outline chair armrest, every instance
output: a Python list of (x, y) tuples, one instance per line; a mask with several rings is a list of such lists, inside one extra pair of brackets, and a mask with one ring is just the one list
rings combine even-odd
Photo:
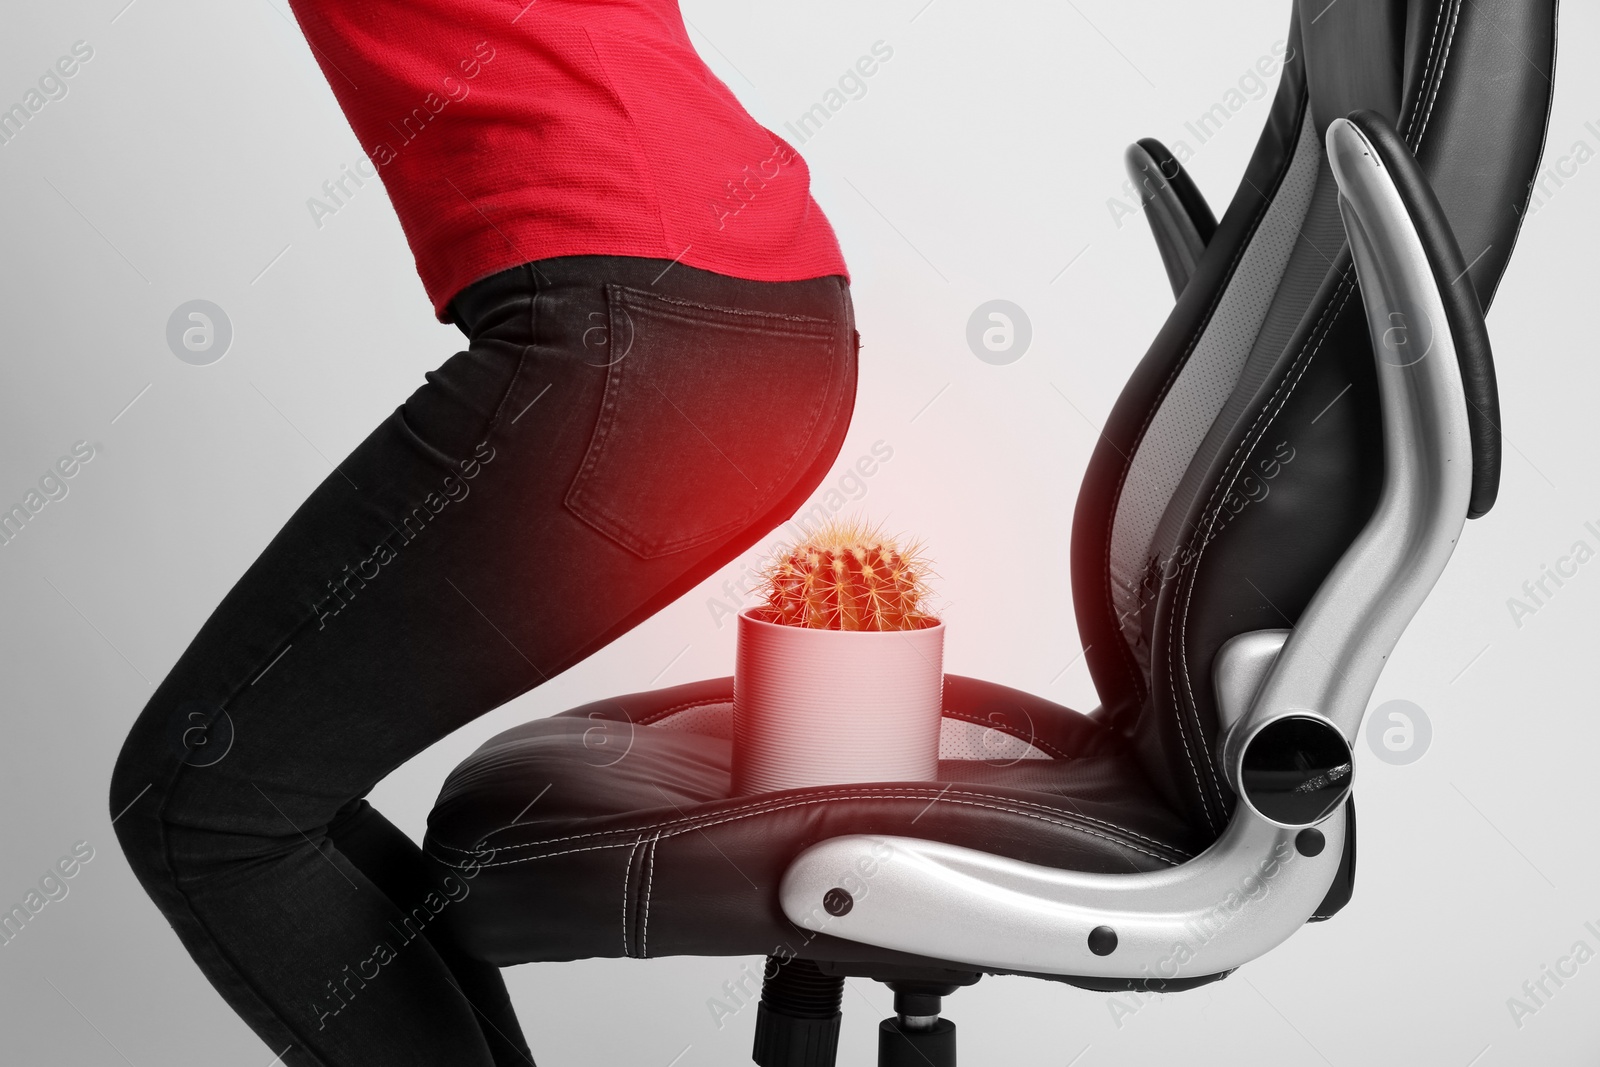
[(1368, 700), (1392, 649), (1442, 572), (1474, 502), (1475, 460), (1482, 464), (1483, 449), (1474, 446), (1461, 358), (1488, 360), (1487, 337), (1475, 296), (1462, 300), (1447, 272), (1461, 259), (1453, 237), (1414, 159), (1383, 117), (1361, 112), (1329, 124), (1327, 152), (1340, 189), (1339, 204), (1365, 304), (1378, 378), (1384, 447), (1384, 486), (1372, 517), (1309, 602), (1270, 668), (1248, 713), (1227, 732), (1221, 750), (1230, 785), (1259, 813), (1290, 826), (1315, 821), (1315, 813), (1281, 817), (1271, 786), (1252, 786), (1250, 765), (1273, 765), (1271, 747), (1289, 744), (1323, 748), (1323, 767), (1345, 764), (1341, 788), (1323, 789), (1316, 799), (1327, 811), (1342, 803), (1349, 786), (1348, 756), (1338, 759), (1336, 748), (1353, 746)]
[(1362, 290), (1377, 364), (1385, 455), (1384, 488), (1370, 522), (1319, 589), (1293, 629), (1241, 635), (1222, 648), (1215, 671), (1226, 770), (1241, 800), (1221, 837), (1199, 857), (1161, 872), (1118, 874), (1069, 871), (913, 838), (852, 835), (822, 841), (798, 855), (778, 887), (780, 904), (790, 921), (828, 935), (986, 969), (1090, 977), (1173, 979), (1228, 971), (1278, 945), (1314, 915), (1337, 876), (1346, 841), (1353, 742), (1368, 699), (1390, 651), (1447, 562), (1473, 501), (1474, 451), (1458, 348), (1486, 344), (1476, 303), (1446, 297), (1453, 240), (1439, 213), (1417, 202), (1432, 195), (1409, 153), (1380, 117), (1359, 114), (1330, 124), (1326, 145), (1341, 192), (1340, 206)]

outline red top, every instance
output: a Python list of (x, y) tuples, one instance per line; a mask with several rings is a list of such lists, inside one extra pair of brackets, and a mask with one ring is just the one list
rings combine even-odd
[(296, 16), (357, 137), (381, 176), (410, 243), (423, 282), (441, 320), (450, 299), (471, 282), (519, 263), (562, 255), (603, 254), (661, 258), (749, 280), (784, 281), (847, 273), (836, 237), (810, 193), (808, 167), (787, 143), (753, 121), (726, 86), (707, 69), (690, 43), (675, 0), (516, 0), (290, 0)]

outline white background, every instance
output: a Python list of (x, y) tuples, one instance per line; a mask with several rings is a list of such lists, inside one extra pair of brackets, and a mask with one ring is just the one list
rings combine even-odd
[[(119, 856), (106, 809), (110, 768), (131, 721), (212, 607), (327, 470), (460, 344), (456, 330), (435, 324), (385, 193), (372, 184), (318, 229), (305, 202), (361, 152), (282, 0), (87, 0), (70, 4), (9, 1), (0, 22), (0, 106), (10, 106), (78, 39), (95, 55), (0, 154), (0, 505), (10, 507), (80, 438), (98, 454), (0, 555), (0, 903), (9, 908), (80, 839), (96, 856), (0, 956), (0, 1060), (17, 1064), (267, 1067), (272, 1056), (205, 983)], [(1124, 145), (1143, 135), (1174, 141), (1285, 35), (1288, 3), (875, 1), (781, 5), (685, 0), (692, 36), (708, 62), (765, 125), (783, 131), (880, 39), (895, 54), (802, 151), (850, 261), (864, 346), (856, 420), (830, 484), (880, 438), (894, 449), (854, 508), (927, 539), (942, 575), (950, 671), (989, 677), (1085, 709), (1097, 703), (1076, 649), (1066, 544), (1074, 495), (1099, 424), (1171, 302), (1144, 220), (1112, 221)], [(1109, 997), (1033, 980), (989, 978), (950, 1000), (968, 1063), (1092, 1067), (1161, 1063), (1591, 1065), (1600, 1051), (1600, 962), (1589, 962), (1518, 1028), (1506, 1001), (1581, 938), (1600, 950), (1600, 865), (1592, 841), (1600, 561), (1588, 564), (1518, 628), (1506, 603), (1600, 519), (1594, 330), (1600, 163), (1588, 162), (1528, 221), (1492, 314), (1508, 451), (1498, 508), (1468, 528), (1449, 570), (1394, 656), (1373, 701), (1414, 700), (1433, 720), (1433, 749), (1401, 768), (1358, 753), (1362, 838), (1358, 890), (1350, 907), (1216, 986), (1152, 1002), (1118, 1021)], [(746, 1064), (754, 1008), (717, 1030), (706, 1004), (750, 960), (669, 959), (521, 966), (507, 977), (540, 1064)], [(496, 731), (602, 696), (730, 672), (733, 626), (716, 627), (707, 601), (742, 562), (583, 665), (438, 744), (383, 782), (372, 801), (415, 837), (449, 768)], [(1568, 3), (1547, 164), (1581, 141), (1600, 150), (1600, 10)], [(1269, 107), (1265, 97), (1242, 108), (1189, 165), (1220, 215)], [(175, 360), (163, 336), (169, 313), (194, 297), (222, 305), (237, 333), (227, 357), (203, 368)], [(980, 363), (964, 342), (971, 310), (995, 297), (1017, 302), (1032, 317), (1033, 347), (1009, 367)], [(881, 985), (850, 983), (841, 1064), (868, 1064), (891, 997)]]

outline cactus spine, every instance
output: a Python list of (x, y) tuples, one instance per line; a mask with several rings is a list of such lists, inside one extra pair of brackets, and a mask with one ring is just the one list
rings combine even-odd
[(917, 629), (937, 623), (927, 608), (929, 570), (917, 544), (901, 547), (895, 539), (882, 536), (879, 530), (856, 523), (834, 524), (778, 553), (762, 575), (765, 607), (758, 612), (763, 621), (810, 628), (855, 631), (893, 631)]

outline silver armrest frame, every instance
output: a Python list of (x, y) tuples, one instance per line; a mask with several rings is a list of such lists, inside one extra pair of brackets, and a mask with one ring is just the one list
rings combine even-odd
[(1378, 506), (1366, 527), (1323, 583), (1293, 629), (1243, 634), (1220, 650), (1215, 670), (1226, 773), (1241, 799), (1224, 834), (1200, 856), (1173, 868), (1149, 873), (1092, 874), (1030, 864), (968, 848), (904, 837), (852, 835), (819, 842), (795, 858), (778, 888), (781, 907), (792, 922), (832, 936), (986, 969), (1090, 977), (1166, 980), (1224, 972), (1256, 958), (1289, 937), (1316, 911), (1336, 876), (1345, 841), (1349, 762), (1340, 767), (1342, 786), (1314, 817), (1287, 819), (1264, 815), (1244, 786), (1251, 745), (1273, 726), (1292, 719), (1322, 732), (1349, 755), (1370, 695), (1387, 657), (1449, 558), (1468, 512), (1472, 466), (1464, 391), (1454, 343), (1422, 240), (1376, 152), (1353, 123), (1333, 121), (1325, 137), (1376, 352), (1384, 435), (1385, 481)]
[(1465, 394), (1457, 355), (1428, 257), (1393, 183), (1386, 178), (1378, 154), (1355, 124), (1343, 119), (1331, 123), (1327, 136), (1328, 154), (1341, 191), (1339, 205), (1361, 285), (1377, 363), (1385, 447), (1385, 483), (1374, 515), (1308, 604), (1246, 718), (1229, 731), (1223, 743), (1224, 770), (1237, 790), (1244, 751), (1262, 729), (1290, 715), (1314, 714), (1326, 720), (1353, 746), (1370, 695), (1393, 647), (1442, 572), (1467, 518), (1473, 466)]

